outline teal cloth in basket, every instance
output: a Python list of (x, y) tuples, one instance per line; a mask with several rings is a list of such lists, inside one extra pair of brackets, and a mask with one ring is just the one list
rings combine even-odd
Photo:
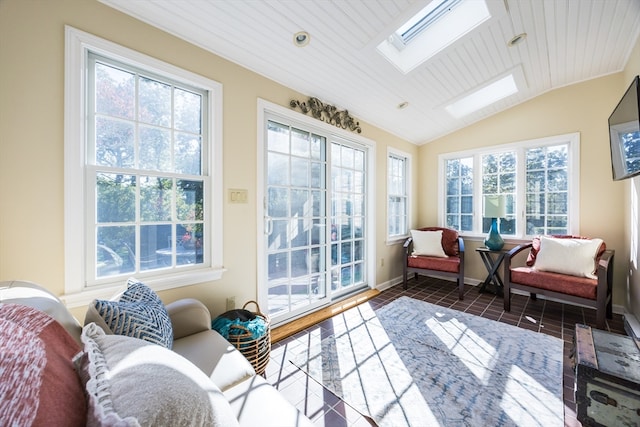
[(245, 333), (242, 329), (236, 328), (230, 328), (234, 325), (240, 325), (246, 328), (252, 335), (252, 339), (257, 339), (263, 336), (267, 333), (267, 326), (263, 318), (257, 317), (251, 320), (244, 321), (240, 319), (230, 319), (223, 316), (219, 316), (212, 321), (212, 329), (220, 333), (223, 337), (228, 338), (233, 335), (240, 335)]

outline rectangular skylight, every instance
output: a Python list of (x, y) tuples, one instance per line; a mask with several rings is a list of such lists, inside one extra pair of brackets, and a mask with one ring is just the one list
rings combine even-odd
[(400, 50), (404, 48), (408, 43), (431, 25), (441, 18), (455, 6), (463, 0), (432, 0), (428, 5), (415, 15), (395, 32), (392, 36), (395, 46)]
[(517, 67), (508, 74), (468, 94), (445, 107), (445, 110), (454, 117), (460, 118), (479, 110), (520, 91), (520, 89), (525, 87), (524, 76), (521, 67)]
[(502, 1), (485, 0), (433, 0), (429, 5), (401, 26), (377, 46), (378, 51), (402, 72), (406, 74), (421, 64), (458, 40), (480, 25), (504, 11), (504, 5)]

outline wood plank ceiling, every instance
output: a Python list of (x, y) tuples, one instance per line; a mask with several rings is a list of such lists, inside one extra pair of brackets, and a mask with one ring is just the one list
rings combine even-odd
[[(553, 89), (621, 71), (627, 62), (640, 32), (640, 0), (492, 0), (504, 13), (470, 33), (409, 73), (403, 74), (377, 52), (376, 47), (411, 16), (428, 4), (430, 0), (209, 0), (100, 0), (106, 4), (304, 94), (349, 111), (357, 119), (373, 124), (418, 145), (423, 144)], [(523, 70), (526, 87), (518, 93), (459, 119), (452, 117), (444, 108), (449, 103), (519, 67)], [(293, 35), (302, 29), (311, 35), (310, 43), (304, 49), (293, 45)], [(527, 33), (527, 39), (513, 47), (508, 47), (506, 42), (519, 33)], [(396, 108), (403, 102), (410, 103), (406, 109)]]

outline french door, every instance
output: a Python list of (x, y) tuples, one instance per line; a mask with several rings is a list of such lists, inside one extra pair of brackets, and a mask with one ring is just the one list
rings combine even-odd
[(276, 117), (265, 120), (266, 130), (264, 157), (264, 235), (262, 239), (264, 261), (263, 278), (259, 281), (266, 291), (269, 315), (277, 323), (327, 304), (335, 298), (367, 286), (366, 231), (366, 182), (367, 148), (359, 145), (301, 125), (296, 126)]

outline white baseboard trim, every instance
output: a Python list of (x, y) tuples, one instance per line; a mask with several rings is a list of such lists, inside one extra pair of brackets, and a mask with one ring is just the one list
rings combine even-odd
[(383, 291), (388, 289), (403, 282), (403, 280), (402, 276), (398, 277), (397, 277), (385, 282), (376, 284), (375, 289), (376, 289), (382, 292)]

